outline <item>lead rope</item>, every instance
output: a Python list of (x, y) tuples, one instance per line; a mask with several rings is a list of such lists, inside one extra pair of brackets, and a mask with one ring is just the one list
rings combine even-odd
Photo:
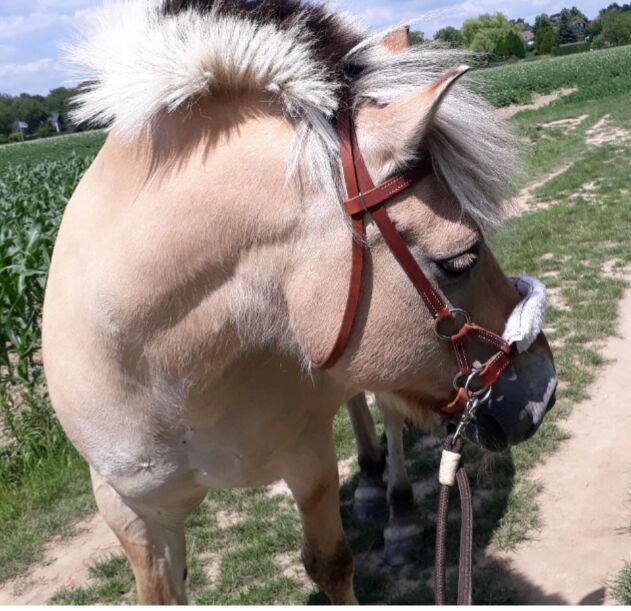
[[(446, 605), (446, 569), (447, 557), (446, 542), (447, 538), (449, 505), (451, 490), (457, 483), (460, 496), (461, 514), (461, 525), (457, 605), (472, 605), (472, 562), (473, 540), (473, 518), (472, 497), (468, 477), (464, 468), (462, 457), (464, 442), (461, 435), (469, 423), (473, 420), (480, 405), (488, 400), (489, 394), (483, 397), (477, 397), (472, 393), (455, 432), (449, 435), (445, 441), (442, 453), (439, 474), (440, 485), (437, 518), (435, 560), (435, 605)], [(473, 378), (472, 374), (465, 385), (467, 392)]]
[(464, 444), (461, 438), (455, 439), (455, 435), (449, 435), (444, 445), (440, 471), (440, 487), (437, 518), (435, 562), (435, 605), (446, 605), (446, 544), (449, 506), (451, 490), (457, 482), (460, 495), (461, 507), (461, 526), (458, 590), (457, 605), (472, 605), (472, 541), (473, 523), (472, 498), (468, 478), (464, 468), (461, 454)]

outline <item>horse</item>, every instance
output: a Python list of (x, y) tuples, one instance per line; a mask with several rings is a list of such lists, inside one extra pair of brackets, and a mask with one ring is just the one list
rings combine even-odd
[[(490, 337), (501, 333), (521, 296), (494, 258), (486, 239), (505, 217), (515, 162), (514, 135), (462, 78), (467, 68), (448, 69), (461, 61), (457, 52), (422, 45), (394, 54), (383, 47), (382, 38), (357, 25), (357, 19), (302, 0), (156, 0), (109, 3), (90, 15), (68, 53), (85, 85), (74, 113), (75, 121), (109, 125), (109, 136), (66, 207), (52, 257), (43, 312), (43, 358), (51, 402), (68, 437), (88, 463), (99, 512), (118, 537), (132, 565), (140, 604), (186, 603), (185, 520), (211, 489), (263, 486), (283, 478), (296, 500), (304, 534), (303, 559), (308, 574), (335, 604), (354, 603), (352, 553), (343, 530), (339, 507), (339, 478), (331, 425), (339, 406), (365, 389), (386, 396), (397, 411), (420, 424), (433, 420), (452, 394), (452, 385), (461, 370), (450, 344), (436, 337), (436, 323), (372, 221), (365, 221), (365, 236), (357, 236), (342, 203), (346, 197), (338, 125), (350, 112), (367, 169), (377, 185), (423, 160), (430, 171), (384, 205), (398, 233), (440, 301), (468, 311)], [(463, 433), (468, 440), (493, 451), (533, 436), (553, 402), (557, 375), (545, 336), (538, 331), (528, 348), (514, 355), (498, 375), (491, 397)], [(317, 366), (329, 358), (348, 304), (351, 244), (366, 251), (354, 319), (343, 350), (329, 367)], [(482, 363), (490, 349), (468, 337), (467, 352)]]

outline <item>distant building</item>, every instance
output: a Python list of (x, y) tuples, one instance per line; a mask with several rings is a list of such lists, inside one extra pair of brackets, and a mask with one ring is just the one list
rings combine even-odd
[(521, 34), (523, 39), (529, 47), (534, 46), (535, 42), (535, 35), (533, 32), (529, 31), (523, 31)]
[(66, 129), (64, 120), (61, 114), (57, 113), (53, 113), (50, 117), (48, 117), (47, 121), (52, 128), (56, 133), (60, 133)]
[(576, 18), (572, 23), (573, 28), (576, 30), (584, 31), (590, 23), (584, 19), (580, 18)]

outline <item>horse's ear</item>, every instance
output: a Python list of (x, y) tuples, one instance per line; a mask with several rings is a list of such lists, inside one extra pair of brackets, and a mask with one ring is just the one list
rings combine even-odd
[(384, 47), (393, 54), (400, 52), (410, 47), (409, 26), (405, 26), (396, 30), (394, 30), (386, 34), (383, 40)]
[(450, 69), (434, 82), (385, 106), (367, 105), (361, 108), (357, 117), (357, 129), (361, 147), (369, 165), (373, 169), (380, 168), (387, 174), (395, 170), (397, 166), (407, 161), (418, 151), (424, 137), (427, 133), (442, 103), (452, 86), (471, 68), (464, 65)]

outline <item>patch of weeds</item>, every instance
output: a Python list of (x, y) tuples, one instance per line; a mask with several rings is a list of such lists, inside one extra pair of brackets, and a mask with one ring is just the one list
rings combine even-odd
[(611, 581), (611, 591), (616, 600), (623, 605), (631, 605), (631, 564), (626, 562), (624, 567), (618, 575)]

